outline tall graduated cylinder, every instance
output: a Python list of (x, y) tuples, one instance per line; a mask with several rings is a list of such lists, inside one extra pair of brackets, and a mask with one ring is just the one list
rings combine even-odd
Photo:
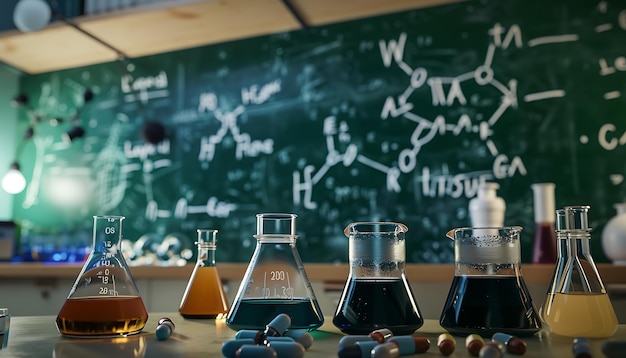
[(296, 246), (296, 215), (279, 213), (257, 214), (257, 233), (254, 237), (257, 241), (257, 245), (240, 286), (226, 319), (228, 327), (235, 330), (246, 329), (265, 329), (266, 325), (280, 313), (284, 313), (290, 316), (291, 320), (290, 329), (301, 329), (312, 330), (322, 326), (324, 318), (307, 276)]
[(375, 329), (388, 328), (396, 335), (409, 335), (423, 325), (423, 320), (405, 273), (405, 234), (408, 229), (404, 224), (389, 222), (357, 222), (347, 226), (343, 232), (349, 237), (349, 250), (350, 272), (332, 322), (343, 332), (349, 334), (368, 334)]
[(56, 324), (59, 332), (65, 335), (81, 337), (100, 336), (124, 336), (139, 333), (144, 327), (148, 318), (148, 314), (121, 251), (122, 223), (124, 216), (95, 216), (94, 221), (92, 250), (57, 317)]
[(489, 337), (498, 331), (518, 336), (530, 336), (541, 329), (541, 323), (532, 302), (529, 292), (521, 274), (520, 263), (521, 250), (519, 236), (522, 228), (518, 226), (509, 227), (477, 228), (460, 228), (451, 230), (446, 236), (454, 240), (455, 262), (455, 274), (440, 320), (440, 325), (454, 335), (466, 335), (474, 333)]

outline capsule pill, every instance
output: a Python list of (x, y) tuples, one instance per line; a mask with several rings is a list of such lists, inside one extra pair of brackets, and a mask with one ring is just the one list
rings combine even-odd
[(480, 349), (478, 357), (481, 358), (501, 358), (503, 355), (500, 345), (494, 342), (489, 342), (485, 344), (484, 344), (482, 348)]
[(242, 330), (237, 331), (235, 335), (235, 339), (246, 339), (250, 338), (253, 339), (258, 342), (260, 338), (264, 335), (263, 331), (242, 329)]
[(391, 337), (386, 341), (395, 344), (399, 347), (400, 355), (408, 355), (416, 353), (423, 353), (427, 351), (430, 347), (430, 340), (426, 337), (407, 335), (402, 336), (395, 336)]
[(607, 358), (614, 358), (623, 357), (626, 350), (626, 341), (621, 341), (611, 340), (603, 343), (601, 347), (601, 350)]
[(448, 356), (452, 354), (455, 350), (456, 342), (453, 336), (448, 333), (443, 333), (438, 336), (437, 345), (439, 350), (444, 356)]
[(525, 353), (527, 349), (527, 345), (525, 341), (517, 337), (504, 333), (495, 333), (492, 337), (492, 341), (499, 342), (503, 344), (507, 352), (512, 354), (521, 355)]
[(386, 328), (382, 328), (384, 329), (380, 329), (372, 331), (369, 335), (372, 339), (380, 343), (383, 343), (389, 338), (393, 335), (392, 331)]
[(311, 347), (313, 343), (314, 340), (312, 335), (308, 332), (304, 330), (289, 330), (283, 334), (283, 336), (292, 338), (297, 342), (303, 345), (304, 348), (307, 349)]
[(400, 350), (397, 344), (390, 342), (378, 344), (371, 350), (371, 358), (396, 358), (400, 356)]
[(283, 341), (271, 341), (267, 343), (267, 347), (272, 348), (276, 353), (277, 358), (302, 358), (305, 353), (304, 347), (300, 344), (292, 340), (291, 342)]
[(277, 358), (277, 352), (273, 349), (269, 347), (262, 345), (251, 345), (247, 344), (241, 346), (236, 352), (234, 358)]
[(471, 334), (466, 337), (466, 347), (471, 356), (476, 357), (478, 357), (481, 349), (485, 344), (484, 340), (480, 335), (476, 334)]
[(580, 337), (574, 339), (572, 345), (572, 350), (574, 358), (591, 358), (594, 356), (591, 352), (591, 346), (590, 341), (586, 338)]
[(374, 341), (372, 337), (368, 335), (349, 335), (347, 336), (343, 336), (340, 340), (338, 346), (339, 350), (345, 347), (354, 345), (358, 342)]
[(222, 353), (224, 357), (229, 358), (234, 358), (238, 349), (244, 345), (256, 345), (254, 339), (250, 338), (246, 338), (242, 339), (227, 340), (222, 346)]
[(371, 352), (379, 343), (370, 339), (369, 341), (359, 341), (354, 344), (343, 347), (338, 350), (338, 358), (371, 358)]
[(157, 328), (156, 326), (155, 334), (158, 340), (166, 340), (173, 332), (175, 328), (175, 326), (172, 320), (167, 317), (164, 317), (159, 319)]
[(291, 325), (291, 317), (284, 313), (280, 313), (271, 321), (266, 326), (264, 333), (267, 336), (282, 336), (287, 330)]

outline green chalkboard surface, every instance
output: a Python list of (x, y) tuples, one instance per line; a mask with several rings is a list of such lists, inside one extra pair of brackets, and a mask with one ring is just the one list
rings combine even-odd
[[(612, 204), (624, 200), (626, 108), (626, 6), (618, 1), (497, 1), (481, 0), (416, 10), (141, 58), (25, 77), (21, 81), (21, 90), (29, 96), (31, 108), (43, 118), (71, 118), (76, 112), (87, 134), (68, 145), (60, 139), (68, 124), (41, 121), (33, 138), (26, 143), (20, 159), (30, 187), (16, 197), (15, 217), (35, 227), (91, 227), (93, 214), (124, 214), (125, 237), (133, 241), (148, 234), (156, 240), (175, 233), (193, 245), (196, 228), (219, 228), (218, 261), (247, 262), (255, 245), (255, 214), (265, 212), (298, 213), (299, 250), (305, 262), (347, 261), (348, 250), (343, 228), (352, 221), (391, 220), (407, 224), (407, 261), (412, 262), (453, 262), (453, 245), (444, 235), (451, 228), (469, 225), (468, 204), (482, 180), (499, 182), (499, 195), (507, 201), (506, 224), (523, 226), (523, 258), (529, 259), (534, 228), (531, 183), (547, 181), (556, 183), (556, 206), (589, 204), (595, 256), (601, 261), (600, 230), (615, 213)], [(167, 139), (155, 146), (142, 140), (141, 128), (148, 119), (162, 123), (168, 131)], [(82, 106), (82, 92), (88, 88), (95, 92), (94, 99)], [(26, 127), (26, 113), (20, 121)]]

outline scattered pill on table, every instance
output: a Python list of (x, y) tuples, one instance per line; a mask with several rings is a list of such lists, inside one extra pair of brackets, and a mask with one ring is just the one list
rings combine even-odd
[(480, 349), (478, 357), (483, 358), (501, 358), (503, 355), (502, 350), (500, 347), (500, 345), (494, 342), (489, 342), (484, 344), (482, 348)]
[(338, 349), (341, 349), (348, 346), (352, 346), (356, 344), (357, 342), (366, 341), (374, 341), (372, 337), (368, 335), (349, 335), (347, 336), (343, 336), (340, 340), (338, 345)]
[(241, 346), (236, 352), (234, 358), (278, 358), (277, 352), (273, 349), (269, 347), (262, 345), (253, 345), (247, 344)]
[(308, 332), (304, 330), (289, 330), (283, 334), (283, 336), (292, 338), (297, 342), (303, 345), (305, 349), (307, 349), (311, 347), (313, 343), (314, 340), (312, 335)]
[(480, 335), (476, 334), (471, 334), (466, 337), (466, 347), (469, 353), (474, 357), (478, 357), (481, 349), (485, 344), (484, 340)]
[(380, 343), (384, 343), (387, 339), (393, 336), (393, 335), (392, 331), (386, 328), (382, 328), (384, 329), (380, 329), (372, 331), (369, 335), (372, 339)]
[(338, 353), (338, 358), (371, 358), (371, 352), (379, 343), (370, 339), (369, 341), (357, 341), (354, 345), (349, 345), (339, 348)]
[(523, 355), (527, 349), (527, 345), (525, 341), (520, 338), (505, 333), (497, 332), (492, 337), (492, 341), (500, 342), (504, 345), (506, 352), (513, 354), (519, 355)]
[(254, 339), (250, 338), (243, 338), (241, 339), (235, 339), (226, 341), (222, 346), (222, 353), (224, 357), (229, 358), (234, 358), (238, 349), (244, 345), (256, 345)]
[(438, 336), (437, 345), (439, 350), (444, 356), (448, 356), (450, 355), (454, 352), (456, 344), (456, 341), (454, 337), (448, 333), (443, 333)]
[(172, 320), (166, 317), (159, 319), (158, 324), (155, 330), (155, 334), (158, 340), (165, 340), (169, 337), (170, 337), (173, 332), (175, 328), (175, 326)]
[(572, 350), (574, 358), (591, 358), (594, 356), (591, 352), (591, 345), (588, 339), (583, 337), (579, 337), (574, 339), (572, 345)]
[(607, 358), (613, 358), (624, 357), (626, 354), (626, 341), (610, 340), (603, 343), (600, 349)]
[(267, 343), (267, 347), (271, 348), (275, 351), (278, 358), (302, 358), (305, 353), (304, 347), (300, 344), (292, 340), (291, 342), (278, 340), (280, 341), (270, 341)]

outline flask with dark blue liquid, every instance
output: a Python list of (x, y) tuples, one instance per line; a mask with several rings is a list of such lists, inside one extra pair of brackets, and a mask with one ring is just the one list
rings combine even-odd
[(494, 333), (501, 332), (516, 336), (527, 336), (532, 335), (541, 329), (541, 322), (532, 302), (530, 294), (521, 274), (520, 263), (520, 242), (519, 235), (522, 229), (519, 225), (509, 227), (477, 228), (461, 228), (452, 230), (446, 235), (454, 240), (455, 256), (455, 274), (440, 320), (441, 326), (453, 334), (465, 336), (472, 333), (479, 334), (484, 337), (491, 337)]
[(344, 231), (349, 240), (350, 273), (333, 319), (333, 324), (346, 334), (356, 335), (367, 334), (377, 329), (388, 328), (396, 335), (409, 335), (423, 325), (423, 320), (405, 273), (405, 234), (408, 229), (404, 224), (389, 222), (359, 222), (348, 225)]
[(261, 330), (275, 317), (283, 312), (291, 318), (290, 329), (312, 330), (321, 326), (324, 320), (323, 315), (306, 274), (304, 267), (296, 247), (296, 214), (267, 213), (257, 215), (257, 245), (238, 291), (226, 319), (227, 326), (234, 330), (250, 329)]

